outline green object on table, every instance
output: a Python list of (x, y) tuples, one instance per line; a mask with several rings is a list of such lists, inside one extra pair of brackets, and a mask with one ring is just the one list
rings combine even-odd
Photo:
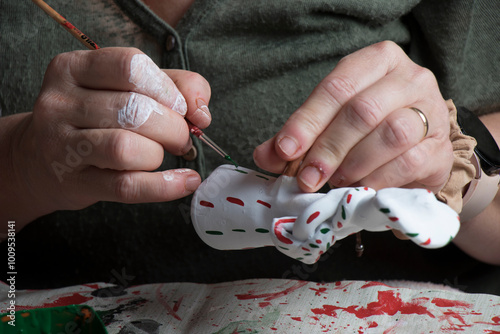
[(103, 323), (97, 314), (91, 307), (84, 305), (70, 305), (58, 307), (23, 310), (17, 311), (12, 313), (8, 312), (0, 315), (0, 333), (7, 334), (16, 334), (20, 333), (27, 334), (57, 334), (61, 333), (98, 334), (107, 334), (107, 331)]

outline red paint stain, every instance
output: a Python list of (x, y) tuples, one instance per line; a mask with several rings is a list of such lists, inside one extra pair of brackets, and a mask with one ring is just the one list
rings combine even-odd
[(423, 297), (420, 301), (406, 302), (402, 301), (399, 294), (395, 294), (392, 290), (387, 291), (378, 291), (378, 300), (370, 303), (365, 308), (358, 305), (353, 305), (346, 307), (341, 307), (330, 305), (323, 305), (323, 308), (310, 309), (315, 315), (326, 315), (336, 317), (338, 310), (342, 310), (354, 315), (361, 319), (377, 315), (390, 315), (392, 316), (399, 312), (401, 314), (410, 314), (427, 315), (434, 319), (435, 317), (428, 309), (420, 304), (428, 299)]
[(456, 307), (469, 308), (473, 306), (472, 304), (466, 302), (454, 300), (450, 300), (441, 298), (433, 298), (431, 302), (437, 306), (440, 307)]
[(214, 208), (214, 204), (210, 202), (206, 201), (202, 201), (204, 200), (200, 201), (200, 205), (205, 207)]
[(259, 307), (263, 308), (271, 305), (271, 303), (269, 302), (260, 302), (259, 305)]
[(260, 200), (257, 200), (257, 204), (258, 203), (265, 206), (269, 208), (271, 208), (271, 204), (268, 203)]
[(156, 290), (156, 298), (159, 302), (165, 309), (169, 315), (173, 316), (176, 320), (182, 321), (182, 320), (178, 314), (176, 313), (180, 306), (180, 302), (182, 301), (182, 296), (179, 301), (175, 302), (174, 307), (174, 308), (170, 307), (170, 306), (165, 299), (161, 291), (163, 284), (159, 284)]
[(348, 194), (347, 199), (347, 204), (349, 204), (352, 198), (352, 194)]
[(276, 236), (279, 241), (285, 244), (293, 244), (293, 241), (285, 237), (282, 233), (283, 229), (285, 229), (281, 225), (285, 223), (290, 223), (295, 222), (296, 219), (294, 218), (290, 218), (286, 219), (281, 219), (277, 221), (274, 228), (274, 232)]
[(237, 198), (231, 197), (227, 197), (226, 200), (231, 203), (242, 206), (244, 206), (244, 202), (241, 200)]
[(321, 294), (326, 292), (327, 290), (327, 288), (323, 288), (325, 287), (317, 289), (313, 288), (310, 288), (310, 290), (316, 291), (315, 294), (315, 296), (321, 296)]
[(140, 291), (132, 291), (131, 293), (135, 295), (140, 295)]
[(321, 212), (317, 211), (315, 212), (308, 217), (310, 218), (308, 218), (306, 223), (309, 224), (321, 214), (319, 213)]
[(39, 308), (46, 308), (53, 307), (66, 306), (74, 304), (82, 304), (94, 298), (90, 297), (83, 296), (79, 293), (74, 293), (72, 294), (60, 297), (53, 302), (45, 303), (41, 305), (35, 306), (24, 306), (20, 305), (16, 306), (16, 310), (27, 310)]
[(97, 284), (83, 284), (83, 286), (90, 287), (88, 288), (95, 289), (99, 289), (99, 285)]
[(238, 294), (234, 296), (240, 300), (244, 300), (264, 298), (264, 301), (270, 301), (287, 295), (302, 287), (307, 284), (308, 284), (308, 282), (302, 281), (297, 281), (299, 282), (295, 282), (295, 284), (288, 288), (284, 290), (276, 292), (269, 293), (257, 294), (253, 291), (250, 291), (246, 294)]
[(300, 321), (301, 322), (302, 321), (301, 317), (292, 317), (290, 318), (296, 321)]
[(368, 328), (373, 328), (378, 327), (378, 323), (374, 321), (373, 322), (369, 322), (369, 324)]
[(338, 222), (337, 225), (338, 228), (342, 228), (343, 226), (344, 225), (340, 222)]

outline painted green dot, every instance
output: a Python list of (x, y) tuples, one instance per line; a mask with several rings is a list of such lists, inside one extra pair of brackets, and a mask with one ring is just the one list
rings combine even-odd
[(281, 246), (278, 247), (284, 250), (290, 250), (288, 248)]
[(266, 177), (261, 175), (256, 175), (257, 177), (267, 180), (268, 180), (270, 179)]
[(326, 233), (330, 232), (330, 229), (328, 228), (324, 228), (319, 231), (323, 234), (327, 234)]
[(219, 231), (212, 231), (208, 230), (210, 231), (206, 231), (207, 234), (214, 235), (223, 235), (223, 232)]
[(233, 232), (247, 232), (243, 229), (232, 229)]
[(416, 237), (420, 234), (418, 233), (406, 233), (407, 236), (412, 237)]
[(381, 208), (380, 210), (381, 212), (386, 214), (390, 213), (390, 210), (387, 208)]
[(304, 259), (301, 257), (295, 259), (298, 260), (300, 261)]
[(344, 219), (346, 219), (346, 214), (344, 206), (342, 204), (342, 219), (346, 220)]
[(330, 242), (328, 242), (327, 244), (327, 248), (328, 250), (331, 246)]
[(234, 171), (244, 174), (248, 174), (248, 172), (242, 170), (236, 169), (234, 169)]
[(269, 233), (269, 230), (261, 228), (257, 228), (259, 229), (255, 229), (256, 232), (261, 233)]
[(319, 248), (319, 246), (315, 244), (311, 244), (313, 243), (309, 244), (310, 247), (315, 248)]
[(304, 256), (310, 256), (313, 254), (309, 253), (305, 253)]

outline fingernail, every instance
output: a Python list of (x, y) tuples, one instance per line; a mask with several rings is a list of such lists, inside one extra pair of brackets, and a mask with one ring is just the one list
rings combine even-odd
[(299, 146), (298, 145), (297, 141), (293, 138), (288, 136), (285, 136), (279, 140), (278, 143), (279, 148), (288, 156), (293, 156), (297, 151)]
[(303, 169), (299, 176), (300, 181), (305, 184), (305, 185), (311, 189), (315, 189), (321, 180), (322, 176), (321, 172), (317, 167), (313, 166), (307, 166), (307, 167)]
[(185, 116), (187, 112), (187, 106), (186, 101), (183, 95), (179, 92), (177, 92), (176, 100), (175, 101), (171, 109), (175, 111), (181, 115), (181, 116)]
[(185, 188), (188, 192), (193, 192), (197, 189), (200, 184), (200, 180), (198, 176), (193, 175), (186, 177)]
[(187, 161), (192, 161), (196, 159), (197, 155), (197, 148), (196, 150), (195, 146), (192, 146), (188, 152), (181, 157)]
[(197, 110), (195, 111), (194, 115), (201, 115), (206, 121), (210, 122), (211, 120), (211, 114), (208, 107), (206, 103), (203, 99), (199, 98), (196, 101), (197, 106)]

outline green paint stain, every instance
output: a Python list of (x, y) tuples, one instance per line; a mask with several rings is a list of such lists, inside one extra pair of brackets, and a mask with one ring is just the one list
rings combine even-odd
[(228, 155), (227, 155), (223, 158), (226, 160), (230, 162), (237, 168), (240, 166)]
[(248, 172), (242, 170), (236, 169), (234, 171), (244, 174), (248, 174)]
[(390, 213), (390, 210), (387, 208), (381, 208), (380, 210), (381, 212), (386, 214)]
[(233, 232), (247, 232), (243, 229), (232, 229)]
[(288, 248), (281, 246), (278, 247), (284, 250), (290, 250)]
[(327, 234), (330, 230), (329, 228), (324, 228), (319, 231), (323, 234)]
[(213, 235), (223, 235), (223, 232), (219, 231), (213, 231), (209, 230), (205, 232), (208, 234)]
[(328, 242), (327, 244), (327, 248), (328, 250), (331, 246), (330, 242)]
[(412, 237), (416, 237), (420, 234), (418, 233), (406, 233), (407, 236)]
[(344, 219), (346, 219), (346, 214), (344, 206), (342, 204), (342, 219), (346, 220)]
[(313, 243), (309, 244), (310, 247), (313, 248), (319, 248), (319, 246), (315, 244), (311, 244)]
[(257, 177), (267, 180), (268, 180), (270, 179), (266, 177), (261, 175), (256, 175)]
[(257, 232), (260, 233), (269, 233), (270, 231), (266, 229), (260, 228), (254, 230)]

